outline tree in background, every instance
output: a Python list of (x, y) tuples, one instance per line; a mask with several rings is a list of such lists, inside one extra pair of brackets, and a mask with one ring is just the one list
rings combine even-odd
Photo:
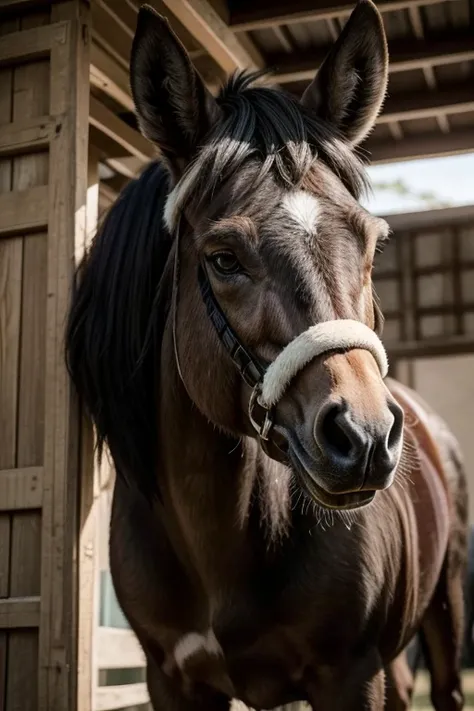
[(426, 204), (426, 208), (441, 208), (453, 206), (451, 202), (439, 196), (433, 191), (418, 191), (408, 185), (401, 178), (391, 181), (374, 181), (372, 184), (374, 191), (377, 190), (391, 192), (403, 197), (413, 198)]

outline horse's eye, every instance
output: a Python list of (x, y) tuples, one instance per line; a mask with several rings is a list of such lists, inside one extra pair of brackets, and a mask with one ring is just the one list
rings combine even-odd
[(217, 272), (224, 276), (233, 275), (242, 271), (242, 267), (236, 257), (232, 252), (221, 252), (213, 254), (209, 258), (209, 260)]

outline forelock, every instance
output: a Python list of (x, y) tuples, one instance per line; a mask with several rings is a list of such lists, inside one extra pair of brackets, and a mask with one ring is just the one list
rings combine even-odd
[(346, 142), (342, 140), (330, 126), (310, 113), (292, 96), (272, 87), (254, 85), (261, 73), (243, 73), (233, 75), (216, 99), (222, 111), (222, 116), (196, 157), (169, 195), (164, 214), (165, 225), (171, 230), (175, 228), (179, 213), (191, 203), (197, 211), (201, 205), (209, 204), (215, 194), (243, 165), (252, 160), (259, 166), (251, 182), (246, 187), (248, 192), (255, 191), (269, 173), (286, 189), (298, 188), (317, 159), (325, 163), (357, 200), (366, 192), (368, 184), (363, 165)]

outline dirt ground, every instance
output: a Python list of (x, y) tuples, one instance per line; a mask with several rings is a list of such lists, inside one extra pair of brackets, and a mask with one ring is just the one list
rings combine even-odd
[[(415, 687), (414, 708), (418, 711), (432, 711), (433, 707), (431, 706), (430, 699), (429, 678), (427, 673), (423, 671), (418, 673)], [(470, 669), (463, 672), (463, 686), (466, 699), (466, 705), (464, 711), (474, 711), (474, 669)]]

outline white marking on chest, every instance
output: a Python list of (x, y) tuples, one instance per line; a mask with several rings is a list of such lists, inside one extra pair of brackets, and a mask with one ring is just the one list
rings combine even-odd
[(303, 190), (296, 190), (286, 194), (283, 199), (283, 207), (291, 219), (301, 227), (309, 234), (315, 234), (320, 211), (319, 202), (313, 195)]
[(212, 629), (210, 629), (204, 634), (194, 632), (188, 633), (179, 639), (174, 648), (173, 654), (178, 667), (182, 668), (188, 659), (192, 657), (198, 653), (203, 652), (213, 656), (222, 656), (222, 649)]

